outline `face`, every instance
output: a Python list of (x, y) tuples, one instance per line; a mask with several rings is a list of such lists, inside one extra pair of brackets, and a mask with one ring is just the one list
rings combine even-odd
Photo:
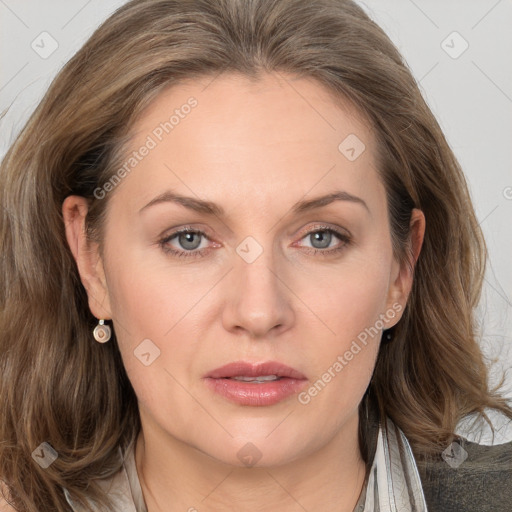
[[(376, 146), (372, 131), (352, 108), (334, 101), (322, 87), (311, 80), (266, 75), (255, 84), (237, 75), (222, 75), (216, 78), (176, 86), (161, 94), (135, 125), (131, 151), (120, 183), (113, 184), (103, 200), (108, 200), (103, 256), (85, 256), (68, 228), (68, 238), (77, 258), (92, 312), (99, 318), (112, 319), (126, 370), (138, 398), (143, 427), (185, 444), (226, 463), (240, 465), (240, 450), (250, 441), (262, 455), (260, 465), (282, 464), (320, 449), (356, 423), (358, 406), (371, 378), (382, 330), (399, 322), (411, 285), (411, 275), (393, 259), (385, 190), (375, 167)], [(233, 379), (208, 379), (204, 377), (228, 363), (241, 361), (248, 363), (276, 362), (300, 372), (302, 380), (284, 377), (273, 383), (243, 383)], [(278, 374), (279, 370), (267, 369), (261, 375)], [(331, 200), (312, 201), (325, 196)]]

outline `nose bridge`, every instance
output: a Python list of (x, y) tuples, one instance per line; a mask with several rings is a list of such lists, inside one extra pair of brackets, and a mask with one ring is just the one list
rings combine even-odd
[(258, 237), (261, 243), (254, 236), (248, 236), (235, 248), (239, 259), (235, 264), (235, 269), (236, 279), (241, 281), (243, 285), (241, 292), (248, 292), (257, 293), (265, 295), (267, 300), (274, 300), (275, 296), (280, 293), (279, 280), (277, 276), (276, 265), (276, 256), (273, 244), (270, 236), (259, 235)]
[(270, 236), (259, 235), (259, 240), (254, 236), (249, 236), (240, 242), (236, 248), (236, 255), (232, 277), (232, 302), (229, 306), (229, 323), (246, 329), (256, 336), (263, 336), (273, 327), (290, 323), (292, 316), (291, 306), (287, 292), (287, 288), (282, 282), (284, 276), (280, 276), (281, 271), (274, 245)]

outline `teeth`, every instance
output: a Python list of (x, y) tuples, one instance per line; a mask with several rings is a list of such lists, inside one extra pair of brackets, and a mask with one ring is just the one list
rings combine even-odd
[(247, 382), (262, 382), (279, 380), (281, 378), (275, 375), (266, 375), (268, 376), (249, 377), (245, 376), (242, 376), (230, 377), (234, 380), (242, 381)]

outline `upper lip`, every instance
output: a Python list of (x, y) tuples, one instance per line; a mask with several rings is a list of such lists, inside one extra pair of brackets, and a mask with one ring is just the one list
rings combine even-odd
[(242, 361), (237, 361), (225, 365), (214, 370), (205, 375), (205, 378), (226, 378), (240, 376), (255, 377), (269, 375), (275, 375), (279, 377), (285, 377), (303, 380), (307, 378), (303, 374), (293, 368), (278, 362), (272, 361), (253, 363)]

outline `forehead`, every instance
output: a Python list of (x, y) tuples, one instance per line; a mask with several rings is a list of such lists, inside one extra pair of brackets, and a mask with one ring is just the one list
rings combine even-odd
[(130, 148), (132, 152), (147, 147), (142, 158), (138, 158), (127, 180), (133, 190), (137, 190), (140, 201), (147, 200), (167, 186), (223, 203), (234, 197), (257, 198), (261, 204), (275, 199), (275, 194), (292, 194), (299, 197), (311, 190), (313, 195), (327, 189), (345, 185), (354, 192), (372, 192), (372, 188), (378, 187), (378, 176), (374, 167), (375, 142), (371, 127), (350, 103), (336, 98), (316, 81), (283, 74), (266, 74), (254, 82), (239, 74), (226, 74), (213, 77), (205, 77), (173, 85), (158, 95), (135, 124)]
[[(149, 105), (133, 128), (132, 134), (143, 136), (154, 131), (157, 140), (173, 132), (175, 140), (188, 126), (200, 135), (210, 128), (222, 128), (224, 135), (230, 135), (230, 142), (245, 141), (247, 136), (259, 141), (296, 140), (298, 134), (305, 139), (324, 139), (329, 132), (328, 142), (335, 141), (350, 129), (368, 144), (373, 144), (372, 127), (363, 115), (345, 98), (334, 93), (312, 78), (301, 78), (285, 73), (264, 73), (256, 80), (237, 73), (225, 73), (214, 77), (207, 76), (184, 81), (163, 90)], [(216, 133), (210, 132), (208, 137), (203, 137), (203, 143), (213, 140), (217, 144), (222, 140)]]

